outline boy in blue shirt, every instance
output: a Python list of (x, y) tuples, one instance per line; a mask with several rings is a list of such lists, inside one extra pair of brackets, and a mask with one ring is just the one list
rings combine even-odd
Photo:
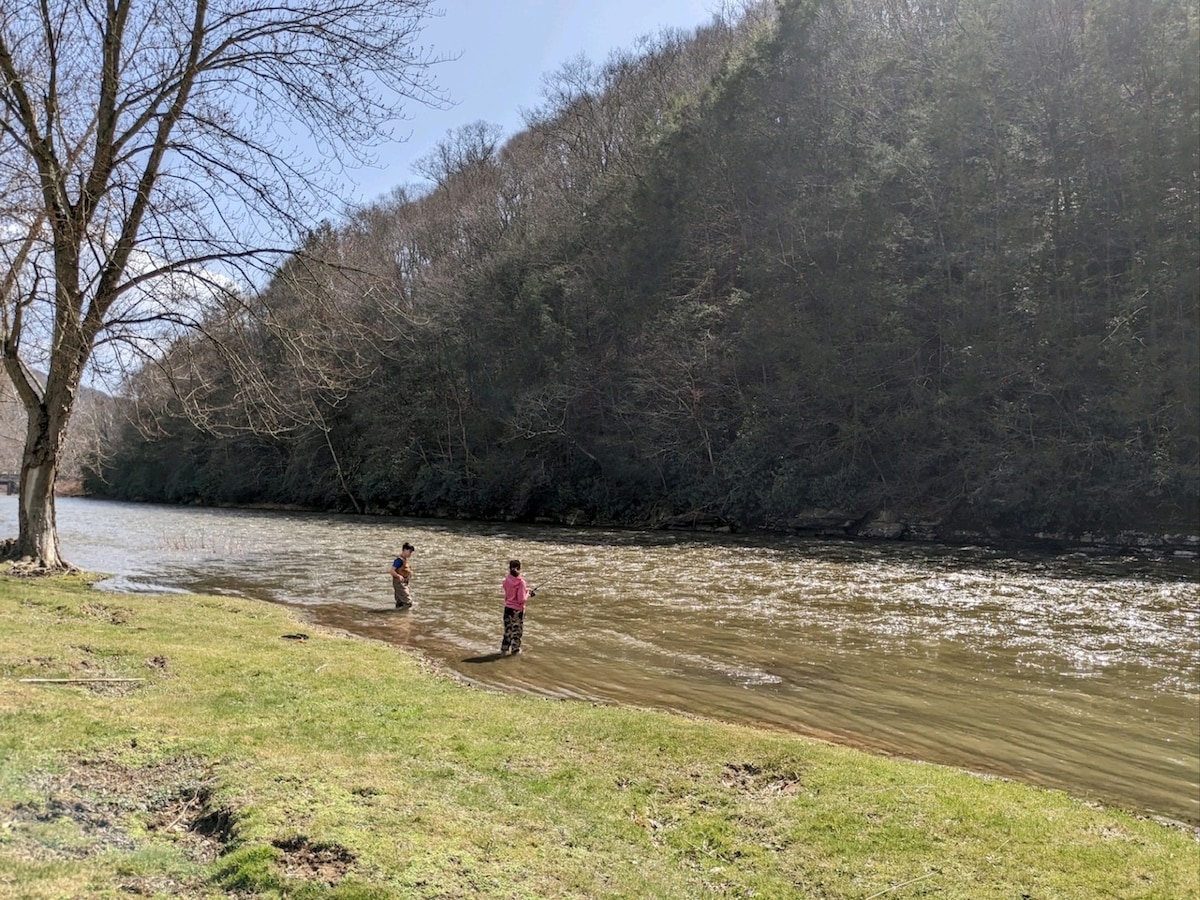
[(415, 548), (409, 543), (405, 541), (399, 556), (394, 560), (391, 571), (396, 609), (410, 609), (413, 605), (413, 600), (410, 588), (412, 569), (409, 563), (409, 558)]

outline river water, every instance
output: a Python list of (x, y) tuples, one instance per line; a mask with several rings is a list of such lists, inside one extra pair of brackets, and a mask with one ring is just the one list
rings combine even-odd
[[(866, 748), (1009, 777), (1195, 825), (1200, 823), (1200, 562), (1002, 552), (984, 548), (563, 528), (170, 507), (63, 498), (57, 504), (61, 549), (71, 563), (114, 576), (103, 587), (125, 591), (189, 590), (240, 595), (298, 607), (309, 620), (423, 652), (471, 682), (504, 690), (666, 709), (779, 728)], [(512, 557), (522, 559), (527, 581), (544, 585), (526, 612), (525, 654), (499, 659), (503, 576)], [(392, 608), (389, 565), (404, 540), (415, 544), (412, 612)], [(0, 496), (0, 536), (16, 531), (16, 498)]]

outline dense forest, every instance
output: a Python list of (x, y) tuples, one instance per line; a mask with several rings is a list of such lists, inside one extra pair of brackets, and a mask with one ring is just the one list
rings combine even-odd
[(374, 513), (641, 525), (697, 524), (894, 536), (1196, 533), (1200, 492), (1200, 72), (1200, 14), (1195, 0), (779, 0), (751, 5), (694, 33), (665, 32), (598, 65), (580, 57), (545, 79), (545, 102), (509, 140), (485, 122), (456, 129), (420, 166), (432, 187), (395, 193), (315, 231), (254, 301), (262, 315), (215, 317), (128, 380), (122, 401), (130, 423), (112, 431), (86, 482), (93, 492), (120, 498), (218, 504), (266, 503)]

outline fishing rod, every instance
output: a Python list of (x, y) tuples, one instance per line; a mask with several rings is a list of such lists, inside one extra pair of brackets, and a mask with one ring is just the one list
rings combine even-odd
[(546, 584), (562, 575), (565, 570), (558, 570), (542, 580), (536, 585), (530, 588), (529, 594), (532, 596)]

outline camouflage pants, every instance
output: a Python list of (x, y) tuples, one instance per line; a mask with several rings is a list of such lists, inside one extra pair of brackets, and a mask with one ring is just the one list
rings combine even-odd
[(523, 612), (506, 606), (503, 612), (503, 636), (501, 649), (502, 653), (510, 652), (515, 653), (519, 652), (523, 633)]

